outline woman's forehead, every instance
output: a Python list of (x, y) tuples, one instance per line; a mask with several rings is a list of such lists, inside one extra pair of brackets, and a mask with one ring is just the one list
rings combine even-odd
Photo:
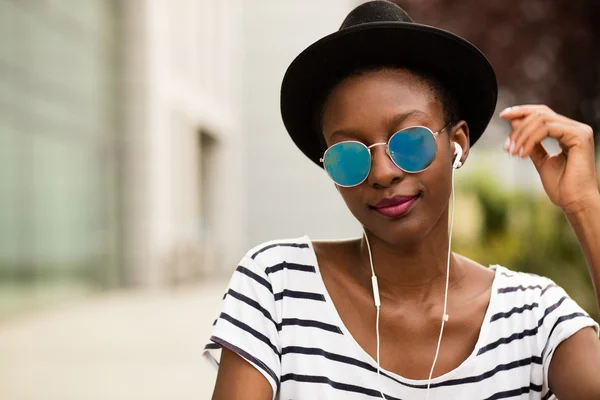
[(365, 72), (347, 77), (333, 88), (325, 103), (325, 108), (338, 107), (354, 107), (363, 108), (372, 102), (383, 103), (393, 103), (396, 107), (401, 104), (414, 105), (420, 104), (427, 105), (434, 95), (434, 91), (430, 84), (420, 77), (405, 69), (380, 69), (380, 70)]
[(427, 126), (434, 125), (434, 119), (428, 114), (420, 110), (413, 109), (391, 115), (381, 115), (381, 124), (370, 123), (365, 125), (361, 124), (341, 124), (335, 129), (325, 132), (325, 134), (329, 141), (338, 141), (351, 140), (368, 141), (373, 135), (377, 135), (383, 133), (387, 136), (397, 131), (408, 122), (411, 125), (418, 125)]
[(429, 92), (433, 91), (432, 85), (424, 74), (420, 74), (406, 68), (383, 67), (379, 67), (375, 69), (368, 69), (360, 70), (348, 76), (338, 83), (333, 89), (331, 94), (341, 90), (351, 90), (357, 87), (387, 85), (385, 86), (404, 87), (409, 90), (418, 91)]
[(323, 115), (323, 130), (325, 134), (341, 129), (359, 129), (360, 126), (378, 124), (387, 125), (399, 115), (407, 114), (406, 120), (416, 120), (423, 122), (443, 116), (442, 108), (437, 99), (431, 86), (421, 78), (407, 70), (401, 69), (382, 69), (351, 76), (342, 81), (333, 89), (324, 106)]

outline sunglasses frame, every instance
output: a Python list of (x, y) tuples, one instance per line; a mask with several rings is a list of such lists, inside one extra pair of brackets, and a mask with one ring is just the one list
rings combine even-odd
[(438, 146), (437, 145), (437, 136), (453, 124), (449, 123), (438, 131), (434, 132), (428, 127), (419, 125), (411, 126), (402, 129), (391, 135), (387, 142), (379, 142), (368, 146), (359, 141), (353, 140), (339, 142), (334, 144), (325, 150), (322, 158), (319, 159), (325, 170), (324, 160), (328, 151), (338, 144), (347, 143), (357, 143), (366, 148), (369, 154), (370, 161), (368, 173), (362, 181), (353, 185), (344, 185), (338, 184), (327, 172), (327, 174), (334, 182), (338, 187), (354, 187), (361, 184), (368, 179), (371, 171), (373, 159), (371, 148), (382, 145), (386, 145), (386, 153), (395, 166), (406, 173), (418, 173), (426, 170), (433, 162), (422, 169), (417, 171), (407, 171), (399, 166), (390, 155), (389, 144), (391, 140), (394, 136), (403, 132), (409, 129), (418, 128), (424, 128), (432, 134), (436, 144), (435, 148), (436, 150), (433, 160), (437, 157)]

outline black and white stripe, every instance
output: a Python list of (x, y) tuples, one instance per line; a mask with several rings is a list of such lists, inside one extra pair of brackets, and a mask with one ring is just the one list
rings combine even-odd
[(294, 263), (289, 263), (284, 261), (284, 262), (266, 268), (265, 271), (268, 276), (276, 272), (286, 270), (290, 270), (305, 272), (316, 273), (316, 270), (314, 266)]
[[(314, 251), (307, 237), (296, 240), (270, 242), (253, 249), (244, 257), (235, 271), (224, 299), (221, 312), (214, 324), (211, 340), (205, 347), (205, 354), (216, 366), (219, 349), (225, 347), (238, 354), (256, 367), (271, 384), (274, 399), (309, 399), (326, 397), (333, 400), (355, 400), (368, 398), (405, 399), (422, 398), (427, 388), (427, 380), (412, 380), (382, 369), (378, 384), (376, 363), (357, 343), (340, 319), (323, 283)], [(491, 299), (476, 347), (471, 355), (457, 368), (431, 381), (431, 398), (460, 398), (494, 400), (505, 399), (553, 399), (548, 383), (547, 368), (555, 348), (566, 337), (564, 332), (573, 332), (586, 326), (594, 326), (594, 322), (552, 281), (535, 275), (513, 272), (497, 265)]]
[(480, 348), (477, 355), (481, 355), (486, 352), (494, 349), (501, 345), (510, 343), (513, 341), (522, 339), (531, 336), (537, 335), (547, 316), (559, 307), (562, 303), (569, 298), (566, 296), (562, 296), (556, 303), (545, 309), (543, 316), (537, 322), (535, 327), (518, 332), (512, 334), (506, 337), (503, 337)]
[(301, 248), (308, 249), (309, 247), (310, 246), (306, 243), (300, 243), (291, 242), (287, 243), (275, 243), (267, 245), (254, 252), (250, 258), (254, 259), (260, 254), (270, 249), (277, 247), (288, 247)]

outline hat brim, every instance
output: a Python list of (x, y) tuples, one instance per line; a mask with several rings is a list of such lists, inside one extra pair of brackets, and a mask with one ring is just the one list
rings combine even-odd
[(486, 128), (495, 110), (498, 88), (494, 70), (484, 55), (473, 45), (464, 39), (447, 31), (429, 26), (405, 22), (372, 22), (337, 31), (317, 41), (296, 57), (287, 70), (282, 83), (280, 103), (283, 122), (293, 141), (307, 157), (319, 166), (323, 151), (321, 137), (322, 133), (316, 117), (318, 109), (333, 86), (361, 66), (391, 65), (404, 66), (433, 75), (446, 84), (459, 105), (460, 117), (467, 122), (470, 132), (470, 146), (474, 145)]

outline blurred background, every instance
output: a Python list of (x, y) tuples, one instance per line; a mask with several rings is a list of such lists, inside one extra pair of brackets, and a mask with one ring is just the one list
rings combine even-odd
[[(308, 235), (315, 239), (359, 236), (360, 230), (327, 177), (297, 150), (285, 132), (279, 113), (279, 87), (286, 68), (297, 54), (315, 40), (338, 29), (345, 15), (361, 0), (259, 0), (0, 0), (0, 399), (209, 399), (215, 375), (200, 356), (229, 276), (247, 249), (269, 239)], [(600, 3), (594, 0), (487, 0), (397, 0), (417, 22), (436, 25), (462, 35), (482, 49), (496, 69), (501, 88), (498, 110), (519, 103), (546, 103), (559, 112), (600, 129), (600, 26), (594, 18), (600, 13)], [(559, 283), (598, 320), (591, 283), (578, 244), (562, 214), (544, 196), (536, 172), (527, 160), (510, 159), (501, 149), (509, 127), (496, 117), (457, 177), (457, 212), (454, 249), (482, 262), (547, 275)]]

